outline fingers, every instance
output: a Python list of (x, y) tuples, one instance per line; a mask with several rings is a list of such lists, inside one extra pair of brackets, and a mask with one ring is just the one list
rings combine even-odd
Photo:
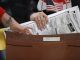
[(43, 21), (44, 19), (46, 24), (48, 21), (48, 17), (45, 13), (41, 12), (43, 16)]
[(46, 24), (47, 24), (48, 20), (47, 15), (42, 12), (39, 12), (38, 19), (37, 19), (39, 23), (37, 24), (39, 24), (38, 28), (39, 26), (42, 31), (44, 29)]
[(28, 30), (33, 28), (28, 27), (23, 27), (22, 31), (20, 31), (24, 34), (31, 35), (33, 34)]
[(30, 29), (24, 29), (24, 34), (31, 35), (33, 34), (28, 30)]
[(36, 22), (39, 29), (42, 30), (44, 28), (43, 23), (43, 22), (40, 17), (41, 16), (37, 16), (35, 19)]
[(21, 27), (19, 28), (15, 31), (21, 34), (23, 34), (32, 35), (32, 33), (28, 30), (32, 28), (27, 27), (27, 28), (23, 26), (19, 26)]
[(39, 13), (34, 13), (31, 17), (33, 18), (37, 25), (40, 30), (43, 30), (44, 29), (46, 24), (47, 24), (48, 20), (48, 18), (46, 14), (42, 12), (37, 12)]

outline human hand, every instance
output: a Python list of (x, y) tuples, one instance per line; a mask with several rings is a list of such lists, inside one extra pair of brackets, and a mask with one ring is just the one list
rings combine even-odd
[(39, 29), (42, 30), (44, 29), (46, 24), (47, 24), (48, 20), (48, 19), (47, 15), (43, 12), (36, 12), (38, 13), (33, 13), (30, 17), (31, 20), (35, 21)]
[(25, 34), (29, 34), (27, 35), (31, 34), (29, 30), (29, 28), (25, 28), (25, 27), (20, 25), (15, 19), (6, 13), (4, 13), (1, 19), (3, 23), (4, 22), (8, 27), (9, 25), (10, 29), (16, 32), (22, 33)]
[(13, 30), (15, 32), (17, 32), (21, 34), (24, 34), (31, 35), (31, 32), (28, 30), (32, 28), (27, 27), (27, 28), (23, 26), (21, 26), (20, 24), (16, 26), (12, 26), (10, 27), (12, 31)]

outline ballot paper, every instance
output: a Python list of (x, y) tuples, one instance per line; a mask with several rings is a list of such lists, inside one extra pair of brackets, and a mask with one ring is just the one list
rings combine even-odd
[[(56, 22), (55, 26), (56, 25), (57, 34), (61, 34), (72, 33), (80, 33), (80, 16), (79, 18), (80, 14), (78, 6), (75, 7), (73, 7), (59, 12), (54, 14), (49, 15), (48, 17), (50, 21), (53, 21), (54, 19), (55, 17), (56, 21)], [(53, 22), (52, 23), (55, 24)], [(54, 27), (54, 26), (53, 25), (53, 27)]]
[(38, 35), (36, 34), (41, 35), (48, 35), (61, 34), (74, 33), (80, 33), (80, 16), (79, 18), (80, 14), (78, 6), (77, 6), (64, 10), (61, 11), (50, 15), (48, 17), (48, 22), (45, 27), (46, 28), (42, 30), (38, 29), (37, 25), (34, 21), (30, 21), (25, 23), (20, 24), (27, 28), (28, 27), (30, 27), (29, 31), (30, 29), (30, 32), (34, 35)]
[(37, 24), (33, 21), (26, 22), (21, 24), (23, 26), (27, 28), (28, 27), (30, 27), (30, 29), (29, 29), (32, 34), (35, 35), (48, 35), (61, 34), (65, 34), (76, 33), (80, 33), (80, 19), (79, 15), (80, 17), (80, 12), (78, 6), (74, 6), (76, 7), (69, 8), (58, 12), (50, 15), (48, 15), (48, 22), (45, 27), (45, 29), (41, 30), (37, 27)]

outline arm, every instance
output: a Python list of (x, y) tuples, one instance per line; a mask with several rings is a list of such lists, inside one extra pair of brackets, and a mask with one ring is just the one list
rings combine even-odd
[[(4, 10), (4, 9), (1, 8), (0, 11), (0, 18), (3, 23), (4, 21), (6, 25), (7, 24), (9, 27), (10, 25), (10, 28), (14, 31), (21, 33), (31, 34), (29, 31), (29, 30), (22, 26), (18, 23), (16, 22), (14, 18), (7, 14)], [(2, 10), (1, 11), (1, 9), (2, 9)]]

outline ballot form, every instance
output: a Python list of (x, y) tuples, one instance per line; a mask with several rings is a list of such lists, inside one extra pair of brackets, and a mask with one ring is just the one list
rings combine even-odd
[[(80, 16), (79, 18), (80, 14), (78, 6), (74, 7), (73, 7), (59, 12), (48, 16), (49, 18), (49, 22), (51, 22), (50, 25), (52, 24), (52, 27), (54, 27), (54, 24), (55, 24), (57, 32), (57, 34), (61, 34), (72, 33), (79, 33), (80, 31)], [(54, 22), (54, 21), (55, 21), (56, 22)]]
[(38, 29), (37, 24), (33, 21), (26, 22), (21, 24), (23, 26), (27, 28), (28, 27), (30, 27), (30, 29), (29, 29), (32, 34), (35, 35), (48, 35), (61, 34), (65, 34), (76, 33), (80, 33), (80, 12), (78, 6), (74, 6), (76, 7), (69, 8), (58, 12), (50, 15), (48, 15), (48, 22), (45, 27), (46, 28), (42, 30)]
[(61, 34), (74, 33), (80, 33), (80, 16), (79, 18), (80, 14), (78, 6), (76, 6), (68, 9), (66, 9), (61, 11), (50, 15), (48, 15), (48, 22), (46, 26), (45, 25), (45, 29), (42, 30), (42, 31), (38, 29), (38, 28), (35, 22), (34, 21), (30, 21), (22, 24), (20, 24), (26, 27), (31, 27), (31, 29), (30, 30), (33, 35), (39, 34), (40, 35), (48, 35)]

